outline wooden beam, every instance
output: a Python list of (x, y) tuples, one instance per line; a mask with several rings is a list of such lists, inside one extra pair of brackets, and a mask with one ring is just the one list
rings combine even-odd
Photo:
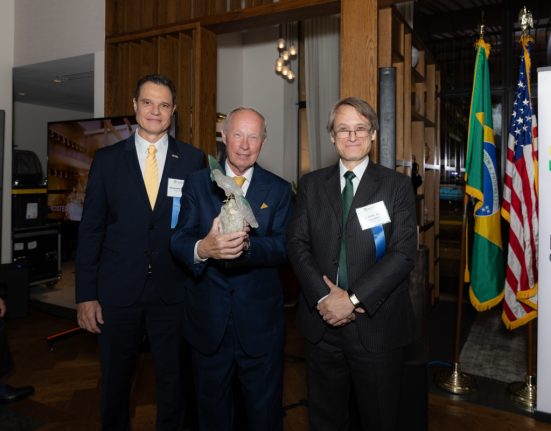
[(275, 3), (264, 4), (245, 9), (232, 11), (217, 15), (206, 17), (201, 20), (201, 25), (206, 28), (218, 34), (234, 32), (253, 28), (264, 27), (294, 21), (298, 21), (313, 17), (334, 14), (339, 12), (339, 0), (288, 0)]
[(216, 88), (217, 66), (216, 60), (217, 44), (217, 39), (214, 33), (197, 24), (195, 36), (195, 63), (194, 68), (195, 72), (194, 83), (192, 126), (193, 135), (192, 140), (193, 145), (201, 149), (207, 154), (216, 155)]
[(341, 78), (340, 97), (356, 96), (366, 100), (373, 108), (377, 110), (377, 89), (378, 67), (377, 57), (378, 11), (377, 0), (341, 0), (341, 38), (340, 42), (341, 56), (340, 72)]

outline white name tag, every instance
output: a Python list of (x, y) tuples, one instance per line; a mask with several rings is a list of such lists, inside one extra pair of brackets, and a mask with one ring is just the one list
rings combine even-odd
[(184, 180), (180, 179), (169, 178), (168, 181), (168, 185), (167, 196), (170, 197), (181, 197), (182, 195), (182, 189), (184, 184)]
[(383, 201), (379, 201), (379, 202), (355, 209), (362, 229), (363, 230), (370, 229), (375, 226), (385, 224), (391, 221), (387, 210), (385, 205)]

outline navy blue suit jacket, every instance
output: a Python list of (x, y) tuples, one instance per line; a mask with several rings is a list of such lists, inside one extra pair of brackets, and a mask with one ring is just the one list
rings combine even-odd
[(155, 208), (151, 209), (136, 152), (134, 134), (127, 139), (97, 151), (90, 170), (82, 218), (79, 229), (79, 240), (76, 259), (76, 302), (98, 300), (103, 304), (122, 306), (133, 304), (140, 296), (147, 278), (153, 282), (163, 301), (169, 304), (184, 301), (183, 285), (189, 277), (184, 267), (170, 254), (169, 245), (172, 232), (171, 222), (175, 198), (167, 196), (168, 178), (184, 180), (191, 172), (204, 168), (204, 153), (190, 145), (179, 142), (170, 137), (167, 154)]
[(243, 349), (251, 356), (258, 356), (268, 351), (275, 341), (283, 341), (284, 325), (283, 298), (281, 285), (278, 276), (277, 267), (286, 261), (285, 242), (285, 233), (291, 210), (291, 188), (289, 183), (256, 164), (246, 197), (260, 226), (250, 230), (250, 250), (240, 257), (236, 267), (228, 267), (225, 262), (211, 259), (201, 263), (194, 263), (194, 248), (197, 241), (205, 237), (211, 228), (213, 219), (218, 216), (225, 197), (224, 192), (210, 178), (210, 171), (206, 169), (190, 175), (184, 186), (179, 224), (171, 242), (173, 254), (184, 262), (192, 270), (197, 282), (186, 287), (184, 334), (193, 347), (204, 354), (213, 353), (221, 343), (231, 313), (236, 334)]

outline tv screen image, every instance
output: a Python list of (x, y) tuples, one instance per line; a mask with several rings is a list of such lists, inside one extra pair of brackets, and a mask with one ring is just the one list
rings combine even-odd
[(108, 146), (127, 138), (136, 130), (138, 126), (133, 115), (132, 116), (53, 122), (48, 123), (48, 168), (47, 173), (48, 195), (48, 219), (54, 221), (65, 221), (80, 222), (89, 171), (95, 152), (100, 148)]

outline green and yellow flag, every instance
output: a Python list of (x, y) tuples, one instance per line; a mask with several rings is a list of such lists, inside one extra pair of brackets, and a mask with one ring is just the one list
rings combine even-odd
[(504, 273), (503, 253), (501, 237), (500, 202), (498, 188), (496, 152), (493, 129), (489, 68), (488, 61), (490, 46), (481, 37), (476, 45), (477, 53), (476, 58), (470, 111), (465, 180), (466, 184), (465, 192), (474, 199), (474, 232), (471, 256), (470, 273), (468, 263), (466, 266), (465, 281), (470, 283), (469, 296), (474, 307), (479, 311), (487, 310), (499, 303), (503, 297)]

